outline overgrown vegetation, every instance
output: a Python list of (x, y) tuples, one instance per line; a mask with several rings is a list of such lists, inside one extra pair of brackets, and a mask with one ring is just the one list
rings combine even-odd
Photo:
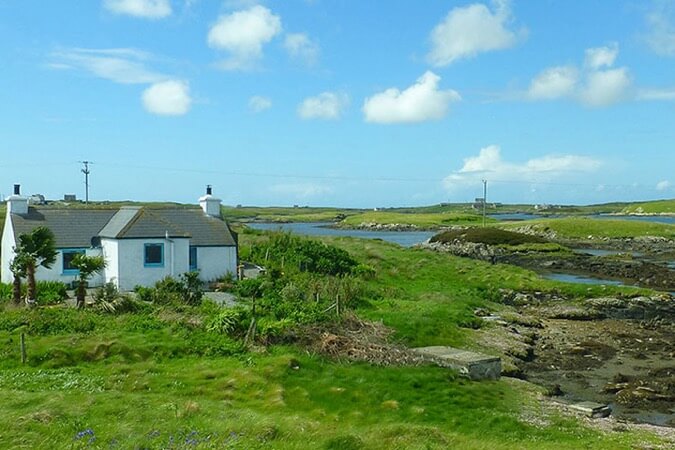
[[(64, 283), (56, 281), (36, 281), (36, 300), (38, 305), (55, 305), (63, 302), (68, 298), (67, 287)], [(10, 284), (0, 283), (0, 301), (8, 301), (12, 300), (13, 294), (13, 286)], [(21, 289), (21, 298), (25, 298), (27, 290), (27, 286), (23, 285)]]

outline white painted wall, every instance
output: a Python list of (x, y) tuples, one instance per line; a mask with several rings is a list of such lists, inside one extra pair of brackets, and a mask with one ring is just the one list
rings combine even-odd
[[(123, 291), (130, 291), (137, 285), (149, 286), (168, 276), (176, 277), (189, 270), (189, 238), (175, 238), (173, 239), (122, 239), (117, 242), (118, 268), (117, 284), (119, 289)], [(164, 243), (164, 265), (160, 267), (145, 267), (144, 259), (145, 244)], [(105, 278), (110, 279), (107, 273)]]
[(197, 268), (200, 273), (200, 279), (203, 281), (212, 281), (224, 275), (228, 272), (235, 276), (237, 272), (237, 249), (235, 245), (228, 247), (197, 247)]
[(104, 270), (104, 278), (105, 282), (112, 282), (119, 288), (119, 264), (118, 241), (114, 239), (101, 238), (102, 253), (106, 263), (106, 267)]
[(14, 257), (14, 252), (15, 240), (13, 228), (9, 219), (9, 212), (6, 213), (5, 220), (1, 243), (0, 268), (0, 280), (4, 283), (11, 283), (13, 279), (13, 275), (10, 269), (11, 262)]

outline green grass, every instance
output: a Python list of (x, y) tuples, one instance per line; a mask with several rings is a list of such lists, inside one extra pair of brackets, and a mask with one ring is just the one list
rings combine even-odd
[(543, 230), (552, 230), (561, 238), (579, 239), (596, 238), (617, 238), (647, 236), (660, 236), (672, 239), (675, 238), (675, 225), (662, 223), (632, 220), (595, 219), (583, 217), (578, 218), (544, 219), (513, 223), (502, 223), (497, 226), (507, 229), (512, 229), (524, 226), (532, 226)]
[(282, 207), (236, 207), (224, 206), (222, 210), (224, 218), (230, 221), (245, 222), (255, 220), (273, 222), (328, 222), (335, 221), (337, 217), (344, 215), (356, 214), (362, 210), (333, 208), (321, 208), (299, 207), (290, 208)]
[[(413, 225), (422, 228), (436, 228), (444, 226), (473, 224), (482, 223), (482, 216), (474, 213), (458, 213), (454, 212), (438, 213), (404, 213), (384, 211), (371, 211), (349, 216), (339, 224), (349, 227), (359, 226), (364, 223), (393, 224)], [(493, 219), (487, 218), (487, 222), (495, 222)]]
[(675, 214), (675, 199), (670, 199), (668, 200), (662, 200), (640, 203), (631, 204), (623, 209), (621, 212), (625, 214), (633, 214), (637, 213), (650, 214), (660, 214), (664, 213), (669, 214)]
[[(627, 449), (659, 440), (636, 432), (599, 432), (588, 429), (580, 422), (541, 408), (538, 402), (539, 388), (514, 380), (471, 382), (439, 367), (380, 367), (331, 361), (293, 346), (273, 346), (262, 352), (245, 352), (229, 337), (205, 331), (204, 323), (214, 307), (166, 307), (116, 316), (64, 308), (6, 309), (0, 312), (0, 438), (0, 448), (121, 448), (424, 449), (575, 449), (580, 448)], [(406, 249), (389, 243), (345, 238), (325, 238), (329, 242), (350, 252), (359, 262), (371, 266), (377, 275), (367, 283), (374, 297), (356, 313), (365, 318), (380, 320), (396, 330), (396, 338), (407, 345), (472, 345), (472, 327), (481, 326), (472, 313), (475, 307), (499, 308), (491, 302), (497, 288), (556, 290), (572, 296), (601, 296), (627, 290), (614, 287), (578, 286), (542, 280), (532, 272), (505, 265), (493, 265), (424, 250)], [(19, 332), (27, 333), (28, 365), (19, 363)], [(242, 245), (267, 237), (259, 234), (242, 234)], [(524, 419), (534, 415), (537, 425)]]

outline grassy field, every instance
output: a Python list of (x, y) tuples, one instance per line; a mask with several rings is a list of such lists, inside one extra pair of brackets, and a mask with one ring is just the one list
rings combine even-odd
[[(4, 307), (0, 319), (0, 448), (152, 448), (407, 449), (574, 449), (578, 448), (621, 449), (659, 440), (633, 432), (598, 432), (585, 427), (582, 423), (539, 406), (539, 388), (517, 380), (470, 382), (438, 367), (383, 367), (332, 361), (293, 345), (272, 345), (264, 351), (246, 352), (239, 341), (208, 329), (206, 325), (215, 309), (207, 304), (195, 307), (156, 307), (114, 316), (91, 310), (81, 311), (56, 307), (29, 310)], [(370, 265), (376, 274), (366, 282), (373, 297), (355, 310), (361, 317), (382, 321), (396, 330), (396, 340), (409, 345), (472, 345), (473, 328), (480, 326), (472, 312), (475, 307), (500, 308), (491, 302), (497, 288), (557, 290), (573, 295), (607, 295), (620, 288), (575, 286), (541, 280), (531, 272), (504, 265), (492, 265), (423, 250), (409, 250), (383, 242), (336, 238), (324, 240), (348, 251), (359, 263)], [(18, 335), (27, 332), (28, 364), (20, 364)], [(267, 237), (255, 232), (239, 236), (246, 247)]]
[[(421, 228), (437, 228), (443, 226), (473, 224), (482, 223), (482, 216), (474, 213), (460, 213), (456, 212), (436, 213), (405, 213), (385, 211), (371, 211), (349, 216), (343, 220), (340, 224), (348, 227), (358, 226), (364, 223), (391, 224), (414, 225)], [(494, 219), (487, 218), (487, 222), (495, 222)]]
[(525, 226), (531, 226), (541, 230), (552, 230), (561, 238), (577, 239), (600, 238), (617, 238), (647, 236), (662, 236), (671, 239), (675, 238), (675, 225), (662, 223), (632, 220), (595, 219), (583, 217), (576, 218), (548, 219), (531, 220), (524, 222), (502, 223), (497, 226), (507, 229), (513, 229)]
[(668, 200), (664, 200), (631, 204), (625, 207), (621, 213), (628, 214), (642, 213), (647, 214), (659, 214), (664, 213), (671, 214), (675, 214), (675, 199)]
[(326, 222), (335, 221), (338, 216), (343, 216), (360, 213), (362, 210), (355, 209), (323, 208), (299, 207), (295, 208), (277, 207), (234, 207), (226, 206), (222, 208), (223, 216), (228, 220), (242, 222), (250, 221), (254, 220), (272, 222)]

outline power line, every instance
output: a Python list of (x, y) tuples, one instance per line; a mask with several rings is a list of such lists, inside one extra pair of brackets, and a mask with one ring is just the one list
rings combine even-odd
[[(353, 176), (309, 175), (305, 174), (253, 172), (231, 171), (170, 167), (154, 166), (114, 163), (98, 162), (97, 165), (104, 166), (136, 169), (145, 170), (211, 174), (227, 176), (239, 176), (269, 178), (284, 178), (318, 180), (353, 181), (405, 182), (427, 182), (434, 181), (434, 177), (421, 178), (409, 177), (387, 177), (381, 176), (365, 177)], [(529, 180), (516, 180), (490, 179), (490, 183), (498, 183), (532, 185), (560, 186), (575, 187), (596, 187), (600, 185), (606, 188), (627, 188), (650, 187), (642, 184), (615, 184), (593, 183), (575, 183), (553, 182)], [(474, 180), (461, 180), (463, 185)], [(439, 176), (438, 179), (443, 179), (445, 176)], [(479, 180), (475, 180), (476, 183), (482, 182)]]

